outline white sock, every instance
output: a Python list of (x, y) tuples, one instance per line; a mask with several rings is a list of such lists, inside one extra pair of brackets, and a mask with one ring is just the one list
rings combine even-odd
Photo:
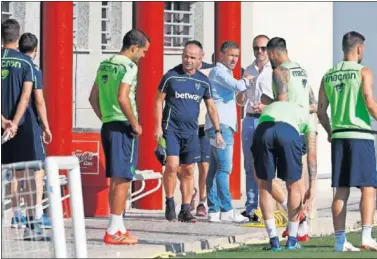
[(298, 236), (306, 236), (304, 235), (308, 234), (308, 224), (306, 219), (305, 221), (303, 221), (300, 225), (299, 223), (298, 230)]
[(362, 242), (360, 243), (365, 244), (368, 240), (372, 239), (371, 233), (372, 227), (369, 225), (363, 225), (362, 228)]
[(298, 221), (296, 222), (290, 222), (289, 220), (288, 227), (288, 234), (291, 238), (292, 237), (296, 238), (297, 237), (298, 229), (299, 222)]
[(43, 210), (42, 205), (36, 205), (35, 210), (35, 219), (41, 219), (41, 218), (43, 214)]
[(269, 219), (264, 221), (267, 232), (268, 232), (269, 238), (272, 238), (277, 236), (275, 221), (274, 217), (273, 219)]
[(107, 233), (111, 235), (113, 235), (118, 231), (120, 231), (122, 233), (126, 233), (126, 228), (124, 225), (123, 219), (123, 215), (121, 213), (120, 215), (110, 214), (109, 225), (108, 223)]
[(281, 203), (281, 207), (282, 205), (285, 210), (285, 211), (289, 211), (288, 210), (287, 204), (288, 202), (286, 199), (285, 201)]
[(13, 209), (13, 213), (14, 217), (19, 218), (17, 219), (21, 219), (22, 215), (22, 212), (20, 208), (18, 207), (14, 208)]

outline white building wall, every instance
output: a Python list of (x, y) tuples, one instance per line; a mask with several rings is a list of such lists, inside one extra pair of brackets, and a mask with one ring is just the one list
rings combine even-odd
[[(316, 2), (315, 3), (291, 2), (242, 2), (242, 66), (247, 67), (254, 59), (252, 47), (252, 41), (255, 36), (259, 34), (265, 34), (271, 38), (276, 36), (283, 37), (286, 41), (290, 59), (297, 62), (307, 70), (311, 84), (317, 96), (321, 79), (326, 70), (332, 63), (332, 42), (333, 32), (332, 27), (333, 17), (333, 4)], [(321, 126), (319, 126), (318, 145), (318, 174), (327, 174), (331, 171), (330, 160), (330, 147), (327, 141), (327, 137)]]
[[(74, 53), (73, 76), (74, 99), (73, 114), (73, 125), (77, 128), (93, 128), (97, 129), (101, 127), (101, 122), (96, 116), (92, 109), (88, 100), (93, 83), (95, 79), (97, 69), (101, 61), (117, 53), (121, 49), (107, 50), (101, 50), (101, 2), (90, 2), (89, 9), (89, 44), (88, 49), (78, 49), (78, 53)], [(121, 37), (121, 41), (126, 32), (132, 29), (132, 2), (122, 2)], [(76, 59), (77, 57), (77, 69), (75, 71)]]
[[(24, 32), (28, 32), (32, 33), (38, 37), (36, 38), (40, 39), (41, 27), (40, 28), (41, 3), (39, 2), (25, 2), (25, 10), (26, 8), (25, 15), (25, 21), (23, 29)], [(40, 64), (40, 53), (38, 52), (36, 58), (34, 62), (38, 65)], [(39, 44), (41, 44), (40, 40), (39, 40)], [(33, 21), (34, 22), (29, 22), (29, 21)]]

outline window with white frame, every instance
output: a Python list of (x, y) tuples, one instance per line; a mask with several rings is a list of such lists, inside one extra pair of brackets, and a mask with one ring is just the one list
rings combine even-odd
[(101, 42), (102, 50), (104, 50), (109, 49), (111, 45), (110, 43), (111, 37), (110, 10), (110, 6), (108, 1), (102, 1), (101, 14)]
[(178, 51), (183, 49), (185, 43), (190, 40), (194, 39), (194, 10), (195, 2), (164, 2), (164, 47), (165, 51)]
[(13, 3), (10, 1), (2, 1), (1, 4), (1, 20), (3, 21), (7, 19), (12, 17), (13, 15)]

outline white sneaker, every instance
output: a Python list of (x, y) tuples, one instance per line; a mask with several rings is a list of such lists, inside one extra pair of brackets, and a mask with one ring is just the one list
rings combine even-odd
[(361, 245), (361, 249), (366, 250), (377, 251), (377, 243), (376, 239), (373, 239), (371, 238), (369, 239)]
[(239, 211), (235, 209), (233, 209), (227, 212), (221, 212), (221, 220), (225, 221), (229, 221), (239, 223), (248, 222), (249, 220), (249, 218), (245, 217), (242, 215), (241, 215)]
[(343, 247), (344, 248), (340, 249), (335, 246), (335, 250), (339, 252), (347, 252), (351, 251), (353, 252), (360, 251), (360, 249), (353, 246), (350, 242), (346, 241), (343, 245)]
[(211, 222), (221, 222), (220, 216), (220, 212), (215, 212), (213, 213), (208, 213), (208, 221)]

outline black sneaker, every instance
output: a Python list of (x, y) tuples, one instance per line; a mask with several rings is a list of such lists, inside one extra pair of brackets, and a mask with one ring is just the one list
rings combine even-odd
[(167, 200), (166, 203), (165, 214), (165, 218), (169, 221), (175, 221), (177, 217), (176, 214), (175, 209), (175, 205), (174, 200)]
[(197, 222), (197, 219), (189, 212), (191, 211), (185, 211), (181, 210), (178, 216), (178, 221), (182, 222), (186, 222), (195, 223)]
[(248, 218), (250, 222), (260, 222), (260, 218), (254, 213), (248, 213), (245, 211), (244, 211), (240, 214), (243, 216)]

